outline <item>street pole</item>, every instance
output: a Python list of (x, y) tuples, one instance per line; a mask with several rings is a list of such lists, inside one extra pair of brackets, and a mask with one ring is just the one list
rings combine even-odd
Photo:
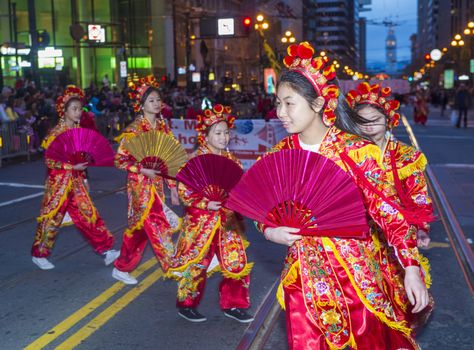
[[(73, 44), (74, 55), (76, 58), (77, 65), (75, 73), (76, 73), (75, 82), (76, 80), (76, 85), (80, 86), (82, 85), (81, 78), (81, 53), (80, 44), (75, 40), (74, 39)], [(77, 4), (77, 0), (71, 0), (71, 19), (73, 24), (77, 23), (78, 21)]]
[(189, 68), (190, 66), (190, 58), (191, 50), (190, 41), (189, 20), (189, 13), (187, 13), (186, 16), (186, 24), (185, 22), (186, 28), (185, 32), (186, 38), (185, 37), (186, 48), (185, 46), (186, 53), (185, 58), (186, 72), (186, 88), (189, 89), (191, 85), (191, 76)]
[[(15, 50), (15, 60), (17, 69), (16, 72), (16, 77), (18, 80), (19, 76), (19, 66), (17, 50), (18, 41), (17, 28), (16, 4), (17, 3), (12, 3), (11, 6), (11, 12), (13, 20), (12, 27), (13, 25), (13, 35)], [(33, 57), (31, 54), (31, 50), (30, 52), (30, 57), (32, 57), (32, 61), (33, 61)]]
[[(34, 81), (37, 88), (40, 88), (40, 82), (37, 75), (37, 63), (38, 41), (38, 36), (36, 22), (35, 0), (28, 0), (28, 11), (29, 25), (31, 41), (32, 41), (30, 54), (31, 56), (32, 80)], [(16, 22), (16, 15), (15, 17), (15, 24)], [(16, 35), (16, 29), (15, 32)]]

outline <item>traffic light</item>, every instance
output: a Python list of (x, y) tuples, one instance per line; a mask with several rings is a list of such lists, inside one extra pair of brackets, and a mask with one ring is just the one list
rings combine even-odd
[(431, 61), (431, 57), (429, 53), (425, 54), (424, 58), (426, 62), (430, 62)]
[(39, 30), (37, 33), (37, 44), (39, 48), (43, 48), (49, 46), (50, 40), (50, 36), (48, 32), (44, 30)]
[(244, 17), (242, 22), (243, 24), (244, 34), (248, 36), (250, 33), (252, 26), (252, 19), (250, 17), (246, 16), (247, 17)]

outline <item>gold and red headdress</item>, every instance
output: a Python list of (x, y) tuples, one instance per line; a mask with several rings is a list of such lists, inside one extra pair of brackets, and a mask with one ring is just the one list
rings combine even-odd
[(141, 110), (142, 100), (144, 95), (149, 88), (158, 88), (159, 84), (156, 80), (154, 76), (150, 75), (145, 77), (140, 78), (137, 83), (131, 82), (128, 85), (130, 90), (129, 94), (129, 98), (133, 101), (133, 109), (136, 114)]
[(220, 122), (225, 121), (230, 129), (234, 127), (235, 116), (230, 115), (232, 111), (230, 106), (224, 106), (220, 104), (216, 104), (212, 109), (206, 109), (203, 114), (197, 116), (197, 120), (195, 129), (198, 133), (197, 139), (199, 144), (205, 144), (205, 135), (207, 130), (214, 125)]
[(59, 96), (56, 101), (56, 109), (59, 117), (62, 118), (64, 117), (65, 109), (67, 102), (72, 98), (80, 99), (81, 103), (84, 103), (84, 95), (85, 97), (83, 90), (73, 85), (69, 85), (65, 90), (63, 94), (64, 95)]
[(296, 71), (306, 77), (313, 86), (318, 95), (323, 97), (325, 101), (323, 108), (323, 121), (326, 126), (332, 126), (336, 119), (335, 111), (338, 104), (339, 89), (336, 85), (331, 83), (336, 77), (336, 72), (334, 66), (330, 64), (328, 56), (320, 57), (313, 57), (314, 51), (313, 47), (307, 42), (301, 42), (303, 43), (290, 45), (287, 50), (288, 55), (284, 58), (283, 62), (289, 70)]
[(375, 106), (383, 110), (385, 115), (387, 118), (387, 125), (389, 129), (395, 127), (399, 124), (400, 114), (395, 111), (399, 109), (400, 105), (399, 101), (391, 98), (391, 87), (385, 87), (381, 88), (378, 84), (371, 85), (367, 82), (364, 82), (359, 84), (356, 90), (352, 90), (346, 95), (346, 99), (350, 107), (353, 109), (358, 105), (366, 104)]

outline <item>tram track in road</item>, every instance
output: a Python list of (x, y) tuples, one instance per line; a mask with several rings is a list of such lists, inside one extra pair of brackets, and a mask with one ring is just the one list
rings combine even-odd
[[(0, 227), (0, 235), (9, 231), (23, 224), (33, 222), (35, 221), (37, 216), (33, 216), (18, 221), (1, 226)], [(121, 186), (121, 187), (114, 189), (114, 190), (102, 192), (97, 195), (92, 197), (93, 201), (108, 197), (115, 194), (126, 190), (126, 186)]]

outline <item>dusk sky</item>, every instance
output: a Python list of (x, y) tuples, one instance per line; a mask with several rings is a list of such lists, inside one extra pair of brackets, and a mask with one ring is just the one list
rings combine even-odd
[[(395, 22), (400, 25), (395, 27), (395, 31), (397, 40), (397, 61), (401, 61), (410, 60), (411, 56), (410, 49), (410, 35), (417, 32), (417, 0), (372, 0), (371, 12), (362, 12), (360, 15), (370, 20), (375, 20), (381, 22), (385, 19)], [(379, 62), (385, 62), (385, 41), (387, 34), (388, 28), (380, 25), (367, 24), (367, 64), (369, 65)]]

